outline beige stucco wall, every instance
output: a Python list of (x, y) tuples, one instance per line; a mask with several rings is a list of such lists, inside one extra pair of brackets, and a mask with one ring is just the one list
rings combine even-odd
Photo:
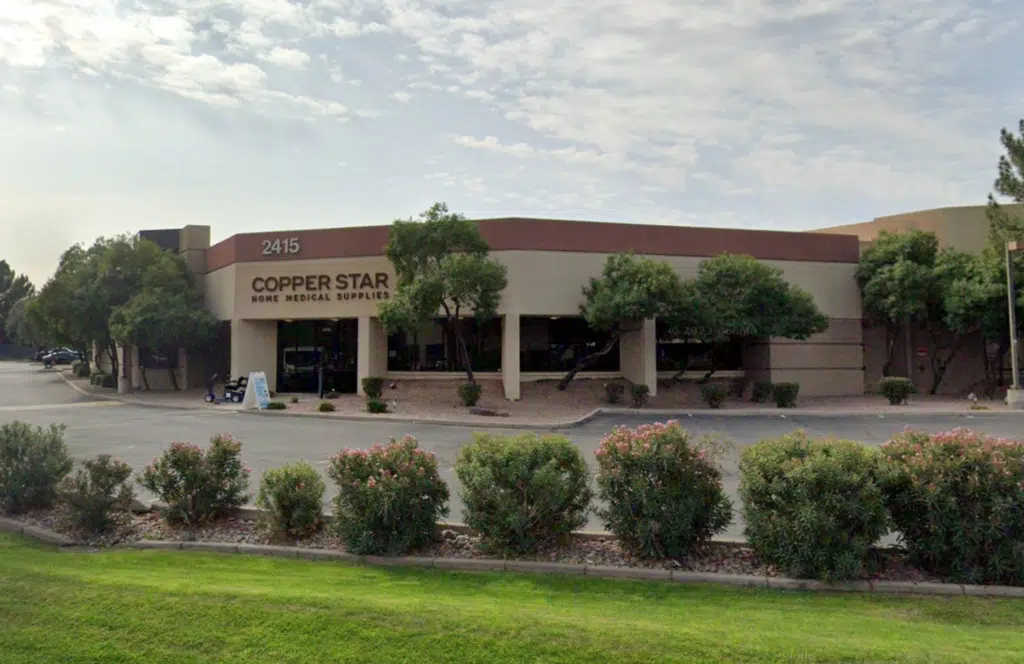
[[(371, 354), (361, 358), (366, 371), (377, 372), (386, 361), (386, 345), (379, 361), (370, 349), (380, 349), (382, 335), (379, 331), (366, 343), (363, 338), (364, 325), (380, 325), (373, 321), (383, 294), (392, 294), (395, 282), (392, 267), (385, 257), (354, 258), (240, 263), (206, 274), (206, 305), (223, 320), (232, 320), (232, 376), (255, 370), (265, 370), (271, 387), (276, 384), (276, 320), (296, 319), (361, 318), (360, 351)], [(781, 269), (787, 279), (808, 291), (833, 324), (829, 332), (804, 342), (772, 340), (765, 348), (750, 355), (770, 363), (770, 380), (798, 380), (804, 395), (862, 393), (864, 383), (860, 328), (860, 296), (854, 280), (856, 264), (764, 261)], [(508, 268), (508, 282), (498, 313), (505, 315), (503, 360), (505, 392), (509, 398), (518, 398), (519, 372), (512, 369), (511, 362), (519, 356), (519, 315), (578, 315), (583, 298), (582, 288), (589, 278), (600, 274), (608, 254), (520, 251), (504, 251), (491, 254)], [(657, 390), (653, 323), (625, 336), (619, 352), (623, 375), (634, 382), (645, 383)], [(314, 292), (324, 292), (326, 300), (288, 301), (287, 292), (279, 293), (276, 301), (253, 302), (253, 279), (260, 278), (302, 277), (313, 275)], [(363, 289), (374, 296), (357, 299), (338, 299), (335, 274), (385, 274), (388, 289)], [(657, 257), (669, 264), (683, 277), (693, 277), (703, 259), (694, 257)], [(319, 274), (328, 276), (330, 287), (320, 291)], [(515, 351), (507, 336), (516, 334)], [(305, 283), (296, 293), (307, 293)]]

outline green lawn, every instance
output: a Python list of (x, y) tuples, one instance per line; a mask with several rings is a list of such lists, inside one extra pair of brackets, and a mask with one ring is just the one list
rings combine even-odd
[(120, 551), (95, 554), (60, 552), (0, 533), (0, 661), (9, 664), (28, 662), (188, 662), (301, 663), (342, 662), (392, 663), (613, 662), (1024, 662), (1024, 601), (963, 598), (930, 599), (816, 594), (588, 579), (365, 568), (335, 564), (227, 555), (146, 551)]

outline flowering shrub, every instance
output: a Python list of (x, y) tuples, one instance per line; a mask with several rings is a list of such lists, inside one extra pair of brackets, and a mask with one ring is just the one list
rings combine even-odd
[(895, 527), (918, 565), (937, 574), (965, 582), (1024, 584), (1024, 442), (990, 437), (963, 428), (936, 434), (906, 430), (881, 447), (886, 469), (883, 486)]
[(675, 421), (642, 426), (636, 429), (618, 428), (604, 438), (596, 452), (598, 467), (597, 483), (598, 497), (608, 505), (598, 512), (608, 530), (614, 534), (625, 548), (642, 558), (683, 558), (695, 547), (708, 541), (727, 527), (732, 520), (732, 505), (722, 486), (722, 472), (713, 460), (713, 450), (693, 442), (690, 434)]
[(875, 449), (849, 441), (808, 439), (802, 430), (778, 438), (765, 440), (745, 450), (740, 461), (742, 510), (748, 542), (763, 560), (777, 566), (791, 576), (829, 580), (856, 578), (862, 574), (872, 545), (888, 531), (888, 518), (880, 484), (880, 456)]
[(461, 497), (465, 506), (464, 517), (466, 524), (480, 533), (484, 544), (489, 548), (517, 553), (529, 553), (585, 524), (592, 495), (585, 461), (576, 446), (563, 436), (538, 436), (532, 433), (509, 437), (477, 434), (474, 441), (460, 450), (455, 469), (462, 486)]
[(330, 459), (328, 474), (339, 488), (333, 502), (337, 535), (352, 553), (398, 555), (427, 544), (435, 534), (437, 521), (448, 514), (449, 489), (440, 476), (436, 456), (419, 448), (416, 440), (409, 435), (398, 441), (392, 440), (387, 446), (375, 445), (368, 450), (345, 450)]
[(145, 468), (138, 480), (142, 486), (157, 495), (166, 506), (163, 513), (167, 522), (195, 525), (222, 515), (226, 510), (244, 505), (249, 498), (248, 489), (250, 469), (243, 466), (240, 456), (241, 443), (226, 434), (218, 434), (212, 438), (210, 446), (205, 452), (198, 446), (182, 442), (174, 442), (166, 452)]
[(295, 538), (309, 537), (318, 530), (322, 521), (322, 503), (325, 490), (325, 483), (315, 468), (306, 461), (301, 461), (264, 472), (262, 478), (257, 500), (258, 506), (267, 512), (268, 524), (275, 535)]
[(84, 469), (80, 469), (74, 477), (66, 477), (58, 487), (58, 498), (66, 510), (67, 517), (72, 526), (92, 533), (104, 533), (113, 523), (117, 513), (126, 513), (131, 509), (134, 493), (129, 481), (132, 471), (128, 464), (107, 454), (103, 454), (84, 462)]
[(49, 428), (31, 426), (17, 421), (9, 424), (0, 425), (0, 509), (13, 513), (19, 513), (30, 509), (50, 507), (55, 502), (57, 485), (72, 469), (73, 461), (68, 452), (64, 439), (65, 426), (52, 424)]

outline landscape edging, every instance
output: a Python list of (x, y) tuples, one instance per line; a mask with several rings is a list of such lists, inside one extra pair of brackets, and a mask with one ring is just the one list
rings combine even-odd
[[(791, 590), (946, 596), (964, 596), (1024, 598), (1024, 587), (881, 581), (860, 581), (829, 583), (814, 580), (761, 576), (695, 572), (652, 568), (626, 568), (572, 563), (495, 559), (447, 558), (410, 556), (392, 557), (355, 555), (340, 551), (268, 545), (238, 544), (229, 542), (140, 540), (117, 545), (113, 548), (144, 550), (177, 550), (277, 557), (318, 561), (335, 561), (382, 567), (412, 567), (461, 571), (496, 571), (521, 573), (574, 575), (594, 578), (650, 580), (692, 584), (701, 583), (743, 587), (757, 587)], [(63, 547), (70, 547), (75, 544), (64, 535), (45, 528), (28, 525), (14, 519), (0, 516), (0, 531), (11, 532)]]

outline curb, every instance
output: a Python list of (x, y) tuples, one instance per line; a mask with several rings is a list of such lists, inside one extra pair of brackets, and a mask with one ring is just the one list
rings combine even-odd
[(143, 402), (118, 396), (94, 393), (83, 389), (70, 379), (62, 372), (57, 372), (68, 386), (80, 394), (94, 399), (121, 403), (125, 405), (141, 407), (145, 408), (179, 410), (196, 410), (213, 409), (207, 406), (195, 405), (196, 406), (173, 404), (159, 404)]
[(274, 417), (285, 417), (357, 422), (385, 422), (470, 428), (487, 429), (540, 430), (556, 430), (576, 427), (599, 415), (600, 408), (572, 421), (530, 424), (532, 423), (514, 422), (499, 423), (503, 418), (498, 417), (491, 421), (481, 422), (451, 419), (406, 418), (375, 415), (336, 415), (313, 412), (309, 413), (299, 413), (283, 411), (249, 410), (235, 411), (241, 414)]
[[(685, 584), (711, 584), (727, 586), (797, 591), (946, 596), (998, 597), (1024, 599), (1024, 587), (993, 586), (885, 581), (860, 581), (829, 583), (813, 580), (718, 573), (705, 573), (657, 568), (624, 568), (585, 564), (496, 559), (363, 556), (335, 550), (206, 541), (175, 541), (141, 540), (117, 545), (113, 548), (140, 550), (174, 550), (226, 554), (256, 555), (279, 558), (338, 562), (385, 568), (422, 568), (464, 572), (503, 572), (649, 581), (668, 581)], [(47, 529), (27, 525), (6, 517), (0, 517), (0, 530), (22, 535), (64, 548), (73, 546), (74, 542), (65, 536)]]

